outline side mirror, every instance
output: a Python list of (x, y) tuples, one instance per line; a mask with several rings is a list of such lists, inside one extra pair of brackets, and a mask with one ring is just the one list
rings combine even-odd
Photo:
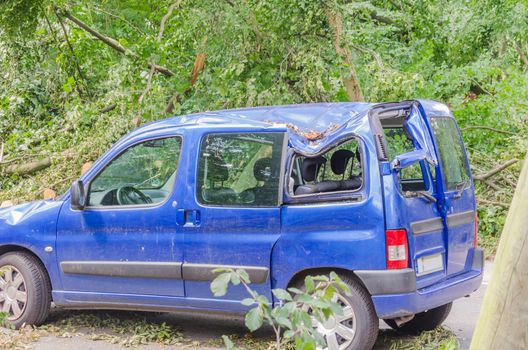
[(82, 181), (78, 180), (76, 180), (76, 181), (72, 183), (70, 190), (71, 204), (71, 208), (75, 210), (82, 210), (84, 209), (86, 205), (85, 201), (86, 201), (85, 191), (84, 186)]

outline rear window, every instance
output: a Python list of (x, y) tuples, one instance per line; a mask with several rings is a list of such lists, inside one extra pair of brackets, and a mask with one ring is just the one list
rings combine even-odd
[(436, 139), (439, 154), (440, 152), (441, 165), (444, 176), (444, 184), (447, 191), (459, 190), (461, 185), (468, 184), (469, 176), (469, 171), (468, 164), (463, 147), (463, 143), (453, 118), (436, 118), (429, 119)]

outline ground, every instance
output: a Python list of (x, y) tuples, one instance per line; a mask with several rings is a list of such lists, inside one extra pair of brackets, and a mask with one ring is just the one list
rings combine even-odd
[[(265, 328), (249, 336), (242, 317), (230, 315), (183, 312), (167, 314), (153, 314), (107, 311), (102, 312), (53, 310), (49, 323), (35, 330), (31, 328), (21, 332), (5, 330), (0, 333), (0, 348), (14, 347), (41, 350), (120, 350), (132, 347), (139, 350), (178, 349), (183, 348), (197, 350), (217, 349), (222, 347), (221, 335), (230, 335), (242, 345), (253, 350), (267, 348), (272, 335), (271, 330)], [(440, 343), (457, 344), (462, 349), (468, 349), (493, 264), (487, 261), (483, 286), (469, 297), (455, 301), (450, 315), (444, 324), (444, 328), (426, 334), (420, 337), (402, 337), (380, 322), (380, 333), (375, 349), (437, 349)]]

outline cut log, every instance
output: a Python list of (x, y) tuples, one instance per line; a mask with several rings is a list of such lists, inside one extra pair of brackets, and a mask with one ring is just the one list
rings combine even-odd
[(20, 174), (18, 175), (30, 174), (48, 167), (51, 165), (51, 159), (52, 158), (48, 157), (43, 158), (43, 159), (22, 164), (17, 164), (11, 165), (5, 168), (5, 173), (9, 175), (12, 174)]
[(501, 236), (490, 283), (488, 285), (471, 345), (471, 350), (508, 349), (526, 349), (528, 337), (528, 217), (526, 213), (528, 209), (528, 156), (525, 160)]
[(3, 201), (0, 205), (0, 208), (5, 208), (13, 206), (15, 204), (10, 200), (5, 200), (7, 201)]
[(43, 192), (43, 198), (44, 200), (55, 199), (57, 196), (55, 191), (49, 188), (45, 188)]
[(85, 174), (91, 167), (93, 163), (91, 162), (87, 162), (83, 164), (81, 168), (81, 176)]

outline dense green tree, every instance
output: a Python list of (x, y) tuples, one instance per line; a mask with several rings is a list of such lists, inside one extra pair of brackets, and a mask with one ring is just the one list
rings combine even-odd
[[(95, 159), (120, 137), (138, 124), (170, 116), (207, 110), (259, 105), (348, 100), (386, 101), (421, 97), (440, 100), (449, 104), (458, 120), (471, 156), (474, 174), (482, 174), (510, 159), (522, 159), (526, 143), (526, 127), (528, 92), (528, 8), (526, 2), (507, 0), (458, 1), (436, 0), (376, 0), (370, 1), (318, 0), (174, 0), (100, 0), (13, 0), (0, 3), (0, 127), (1, 159), (0, 199), (24, 200), (38, 197), (46, 186), (61, 191), (78, 175), (81, 164)], [(520, 164), (516, 164), (493, 176), (477, 183), (483, 242), (492, 246), (494, 237), (500, 230)], [(49, 159), (50, 166), (37, 173), (22, 174), (14, 165), (42, 159)]]

